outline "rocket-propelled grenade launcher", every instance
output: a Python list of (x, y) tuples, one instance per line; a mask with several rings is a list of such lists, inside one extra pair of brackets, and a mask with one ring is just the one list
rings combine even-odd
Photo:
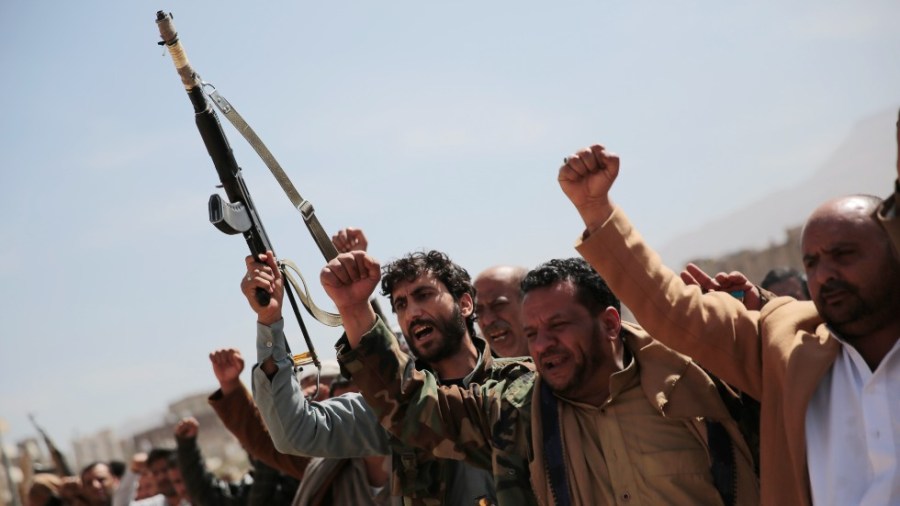
[[(214, 165), (228, 201), (215, 194), (210, 197), (208, 206), (210, 222), (225, 234), (242, 234), (253, 256), (274, 250), (266, 233), (234, 155), (213, 106), (217, 107), (258, 153), (299, 212), (327, 262), (337, 256), (337, 251), (316, 217), (312, 204), (301, 197), (274, 157), (230, 103), (216, 91), (208, 92), (207, 88), (215, 88), (202, 81), (189, 62), (174, 26), (171, 13), (158, 11), (156, 20), (162, 40), (160, 44), (166, 46), (194, 109), (196, 125)], [(309, 351), (293, 356), (295, 367), (312, 363), (321, 371), (321, 365), (300, 314), (292, 287), (303, 305), (317, 320), (328, 326), (340, 326), (342, 321), (339, 315), (322, 310), (313, 303), (299, 269), (291, 261), (281, 259), (278, 266), (286, 282), (284, 288), (299, 324)], [(262, 289), (257, 289), (255, 295), (257, 301), (264, 306), (270, 302), (270, 294)], [(290, 271), (300, 276), (299, 283)]]
[[(219, 119), (206, 96), (199, 76), (192, 67), (186, 55), (174, 26), (171, 13), (158, 12), (156, 20), (163, 42), (168, 49), (178, 73), (194, 108), (196, 125), (217, 172), (223, 188), (228, 198), (226, 203), (217, 193), (211, 196), (209, 202), (209, 215), (211, 223), (226, 234), (242, 234), (254, 257), (269, 250), (274, 251), (255, 207), (229, 143), (222, 129)], [(261, 305), (268, 305), (270, 297), (269, 293), (262, 289), (257, 289), (256, 298)]]

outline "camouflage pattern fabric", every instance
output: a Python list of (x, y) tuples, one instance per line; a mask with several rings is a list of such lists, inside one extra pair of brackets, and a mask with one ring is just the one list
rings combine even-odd
[[(490, 465), (494, 476), (499, 505), (539, 504), (532, 485), (545, 490), (546, 470), (536, 461), (532, 442), (532, 408), (538, 376), (532, 363), (518, 360), (493, 360), (486, 378), (479, 383), (473, 382), (466, 388), (438, 385), (433, 375), (416, 370), (411, 359), (401, 351), (389, 329), (379, 320), (356, 349), (350, 350), (345, 343), (338, 345), (338, 359), (360, 387), (369, 405), (376, 411), (383, 426), (406, 443), (419, 448), (426, 448), (430, 457), (464, 460), (478, 466)], [(624, 327), (626, 343), (640, 363), (647, 362), (644, 390), (652, 406), (656, 406), (662, 416), (683, 418), (688, 425), (703, 426), (703, 413), (724, 425), (739, 458), (737, 472), (737, 504), (758, 504), (758, 481), (754, 473), (750, 451), (708, 376), (688, 358), (662, 346), (636, 326), (628, 325)], [(542, 492), (543, 501), (552, 503), (552, 497)], [(698, 429), (697, 434), (699, 444), (706, 444)], [(674, 388), (678, 383), (684, 383), (684, 388)]]
[[(417, 423), (405, 425), (403, 438), (392, 437), (393, 456), (392, 489), (403, 496), (405, 505), (446, 505), (447, 486), (456, 461), (464, 461), (472, 466), (493, 471), (499, 504), (537, 505), (529, 483), (528, 460), (519, 456), (530, 444), (528, 427), (516, 428), (519, 420), (530, 420), (531, 382), (526, 380), (533, 376), (534, 366), (529, 358), (495, 359), (491, 357), (487, 343), (479, 338), (473, 338), (481, 356), (475, 370), (462, 381), (473, 391), (490, 390), (496, 387), (508, 390), (510, 398), (505, 402), (495, 401), (496, 412), (505, 422), (500, 426), (509, 428), (487, 436), (509, 450), (509, 454), (478, 448), (478, 441), (484, 441), (476, 425), (466, 422), (459, 427), (460, 437), (453, 440), (444, 438), (440, 449), (429, 451), (419, 449), (429, 445), (412, 444), (405, 436), (417, 434), (415, 441), (430, 441), (436, 439), (440, 425), (440, 411), (432, 411)], [(403, 368), (409, 376), (417, 369), (414, 359), (400, 349), (396, 339), (384, 322), (379, 318), (372, 333), (378, 334), (386, 374), (398, 371), (397, 357), (401, 360)], [(350, 359), (358, 350), (347, 353), (346, 340), (342, 339), (337, 346), (342, 368), (364, 392), (373, 392), (369, 387), (372, 381), (383, 382), (363, 372), (361, 364)], [(385, 415), (381, 417), (383, 426), (403, 422), (400, 410), (387, 407), (396, 403), (388, 402), (383, 392), (365, 400), (378, 414), (393, 412), (396, 416)], [(420, 391), (436, 391), (439, 387), (435, 376), (427, 373), (427, 388)], [(472, 504), (492, 504), (483, 498), (473, 498)], [(515, 382), (519, 377), (523, 377), (523, 382)], [(506, 406), (501, 414), (500, 405)], [(460, 445), (464, 441), (472, 442)]]

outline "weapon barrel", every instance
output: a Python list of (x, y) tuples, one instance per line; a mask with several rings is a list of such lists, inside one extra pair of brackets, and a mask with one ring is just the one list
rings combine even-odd
[[(163, 43), (168, 49), (178, 74), (187, 92), (194, 109), (196, 124), (209, 155), (213, 162), (224, 190), (230, 202), (241, 206), (248, 216), (251, 226), (246, 230), (241, 231), (254, 257), (269, 250), (274, 250), (262, 224), (229, 143), (223, 131), (218, 117), (204, 94), (200, 77), (191, 66), (174, 25), (171, 14), (158, 11), (156, 20)], [(261, 289), (257, 289), (257, 300), (264, 305), (268, 304), (269, 294)]]

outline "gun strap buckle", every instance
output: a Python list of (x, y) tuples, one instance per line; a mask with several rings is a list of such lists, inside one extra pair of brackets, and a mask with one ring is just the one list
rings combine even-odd
[(314, 208), (312, 204), (309, 200), (304, 199), (297, 208), (303, 218), (305, 222), (309, 222), (310, 220), (315, 218), (315, 212)]
[(211, 99), (213, 103), (258, 154), (288, 197), (301, 214), (305, 223), (326, 261), (330, 261), (337, 256), (338, 252), (325, 232), (315, 215), (312, 203), (301, 196), (278, 162), (262, 141), (239, 113), (234, 106), (221, 95), (212, 84), (203, 81), (203, 90)]

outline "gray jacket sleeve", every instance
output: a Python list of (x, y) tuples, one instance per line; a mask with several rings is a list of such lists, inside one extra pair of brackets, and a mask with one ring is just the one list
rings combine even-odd
[(351, 393), (317, 402), (308, 402), (302, 394), (299, 383), (293, 372), (293, 363), (287, 352), (282, 320), (270, 326), (257, 324), (257, 344), (258, 362), (261, 363), (271, 356), (275, 360), (278, 370), (270, 380), (257, 364), (252, 372), (252, 387), (254, 397), (277, 450), (283, 453), (313, 457), (346, 458), (391, 454), (389, 435), (379, 423), (375, 414), (360, 394)]
[(113, 495), (112, 506), (127, 506), (132, 503), (137, 489), (140, 477), (140, 474), (132, 471), (129, 464), (129, 466), (125, 473), (121, 479), (118, 487)]

